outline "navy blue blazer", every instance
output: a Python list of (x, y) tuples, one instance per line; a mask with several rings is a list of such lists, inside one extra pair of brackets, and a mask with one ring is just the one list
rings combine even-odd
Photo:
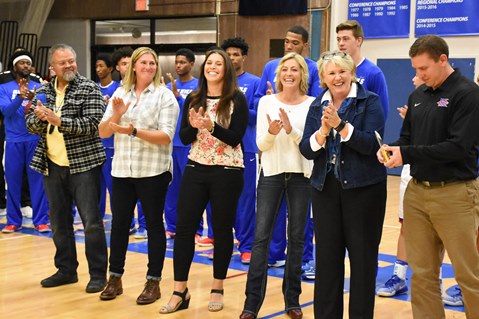
[[(386, 180), (386, 168), (377, 160), (376, 153), (379, 148), (374, 131), (378, 132), (383, 136), (385, 122), (383, 109), (378, 95), (365, 89), (358, 83), (357, 95), (352, 102), (342, 119), (351, 124), (354, 130), (349, 141), (341, 142), (336, 159), (336, 165), (338, 165), (339, 178), (343, 189), (351, 189), (375, 184)], [(327, 172), (328, 148), (322, 148), (315, 152), (311, 149), (310, 138), (321, 126), (321, 119), (324, 105), (320, 102), (326, 91), (314, 100), (307, 115), (303, 137), (300, 143), (300, 150), (303, 156), (315, 162), (310, 180), (313, 187), (320, 191), (322, 191)], [(327, 137), (327, 143), (333, 143), (332, 136)]]

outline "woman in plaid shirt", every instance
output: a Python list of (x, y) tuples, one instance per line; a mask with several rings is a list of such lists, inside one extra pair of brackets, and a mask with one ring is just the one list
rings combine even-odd
[(137, 199), (141, 202), (146, 221), (146, 227), (148, 231), (148, 267), (145, 288), (137, 299), (137, 304), (150, 304), (161, 297), (159, 285), (161, 278), (166, 248), (166, 239), (162, 216), (167, 189), (172, 177), (172, 148), (171, 144), (175, 131), (179, 110), (179, 106), (173, 93), (165, 87), (160, 85), (161, 71), (156, 53), (151, 48), (141, 47), (134, 51), (122, 86), (113, 94), (99, 127), (100, 137), (106, 138), (115, 133), (115, 154), (112, 164), (112, 228), (110, 244), (110, 277), (107, 286), (100, 296), (101, 300), (110, 300), (123, 293), (121, 278), (124, 272), (125, 259), (129, 238), (129, 230)]

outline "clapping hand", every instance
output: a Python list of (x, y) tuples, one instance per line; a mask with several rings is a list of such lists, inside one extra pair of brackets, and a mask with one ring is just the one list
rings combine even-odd
[(401, 118), (404, 119), (406, 115), (408, 108), (407, 104), (402, 107), (398, 107), (397, 110)]
[(44, 106), (41, 102), (41, 101), (37, 100), (37, 105), (35, 109), (34, 108), (34, 112), (39, 119), (47, 122), (54, 126), (60, 126), (61, 124), (61, 119), (54, 112), (54, 111)]
[(334, 128), (340, 125), (341, 121), (341, 118), (340, 118), (334, 105), (331, 101), (328, 106), (324, 106), (323, 111), (322, 121), (323, 121), (330, 127)]
[(268, 89), (266, 91), (266, 95), (270, 95), (275, 93), (274, 92), (272, 85), (270, 81), (267, 81), (267, 85)]
[(123, 99), (122, 99), (118, 97), (114, 97), (111, 99), (113, 114), (119, 117), (126, 113), (130, 104), (130, 102), (128, 102), (125, 106)]
[(170, 80), (171, 84), (171, 90), (175, 96), (176, 97), (178, 97), (180, 94), (177, 89), (176, 80), (173, 76), (172, 73), (166, 73), (166, 74)]
[(130, 123), (127, 125), (119, 125), (113, 122), (110, 122), (109, 125), (115, 134), (125, 134), (130, 135), (133, 131), (134, 127), (132, 123)]
[(166, 84), (163, 76), (161, 76), (160, 79), (160, 86), (166, 86)]
[(271, 120), (270, 116), (267, 114), (266, 113), (268, 123), (269, 125), (268, 132), (273, 135), (277, 135), (283, 127), (283, 123), (280, 119), (278, 120)]
[(28, 88), (28, 84), (27, 79), (22, 78), (19, 80), (19, 84), (20, 96), (22, 99), (32, 100), (36, 93), (36, 84), (34, 87), (33, 91), (30, 91)]
[(209, 131), (211, 131), (213, 127), (213, 123), (210, 117), (208, 112), (205, 112), (203, 107), (200, 107), (196, 112), (194, 108), (190, 108), (189, 115), (189, 121), (191, 126), (198, 129), (206, 129)]
[(286, 111), (282, 108), (278, 109), (280, 110), (279, 116), (282, 123), (282, 126), (287, 134), (290, 134), (292, 130), (292, 126), (290, 122), (289, 117)]

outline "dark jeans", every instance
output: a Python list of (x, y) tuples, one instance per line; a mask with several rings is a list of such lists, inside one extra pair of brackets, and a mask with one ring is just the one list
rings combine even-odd
[(50, 219), (54, 243), (56, 247), (55, 264), (60, 273), (70, 276), (76, 274), (78, 265), (73, 226), (72, 206), (74, 200), (84, 225), (85, 241), (85, 250), (91, 278), (100, 279), (106, 278), (107, 260), (107, 248), (103, 222), (99, 211), (100, 183), (101, 165), (81, 173), (70, 174), (68, 167), (62, 167), (48, 161), (49, 175), (44, 177), (44, 186), (50, 206)]
[(166, 249), (166, 242), (165, 231), (163, 221), (163, 212), (168, 184), (173, 177), (169, 171), (156, 176), (140, 178), (121, 178), (113, 177), (112, 186), (112, 227), (110, 243), (110, 264), (109, 268), (111, 272), (123, 275), (124, 271), (125, 259), (129, 241), (129, 232), (130, 226), (134, 213), (134, 209), (139, 199), (146, 221), (146, 228), (148, 232), (148, 267), (147, 276), (161, 278)]
[(375, 290), (377, 267), (378, 249), (381, 238), (386, 204), (386, 181), (363, 187), (344, 190), (332, 172), (326, 175), (323, 191), (312, 190), (312, 199), (316, 244), (316, 265), (317, 273), (315, 278), (314, 307), (315, 318), (334, 319), (343, 319), (344, 283), (344, 261), (347, 248), (351, 268), (349, 310), (349, 319), (360, 319), (373, 318), (374, 312)]
[(212, 216), (212, 225), (215, 238), (213, 269), (214, 279), (225, 279), (233, 250), (233, 235), (232, 230), (234, 225), (238, 201), (243, 188), (243, 169), (228, 167), (203, 165), (189, 161), (186, 167), (181, 183), (178, 202), (178, 215), (174, 251), (174, 281), (187, 281), (195, 249), (194, 237), (208, 201), (210, 200)]
[(308, 214), (310, 210), (311, 195), (309, 179), (301, 173), (282, 173), (277, 175), (265, 177), (261, 171), (257, 189), (257, 208), (255, 237), (253, 245), (251, 262), (249, 268), (246, 289), (246, 299), (244, 307), (244, 311), (257, 315), (265, 298), (267, 279), (269, 246), (280, 206), (285, 195), (288, 212), (288, 242), (285, 268), (282, 288), (283, 292), (286, 311), (300, 308), (299, 299), (301, 292), (301, 277), (302, 259), (304, 244), (304, 231)]

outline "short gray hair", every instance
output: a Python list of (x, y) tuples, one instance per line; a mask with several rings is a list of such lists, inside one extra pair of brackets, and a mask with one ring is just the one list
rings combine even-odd
[(48, 52), (48, 60), (49, 64), (52, 64), (53, 56), (54, 53), (59, 50), (68, 50), (72, 52), (75, 58), (75, 60), (77, 56), (75, 51), (71, 46), (66, 44), (60, 43), (61, 44), (56, 44), (51, 47)]
[(327, 64), (332, 63), (339, 66), (344, 69), (352, 72), (352, 82), (357, 82), (356, 71), (356, 66), (351, 56), (345, 52), (336, 50), (332, 51), (324, 52), (321, 56), (317, 63), (318, 71), (320, 79), (321, 87), (326, 89), (326, 85), (324, 82), (324, 77), (323, 73), (325, 69)]

